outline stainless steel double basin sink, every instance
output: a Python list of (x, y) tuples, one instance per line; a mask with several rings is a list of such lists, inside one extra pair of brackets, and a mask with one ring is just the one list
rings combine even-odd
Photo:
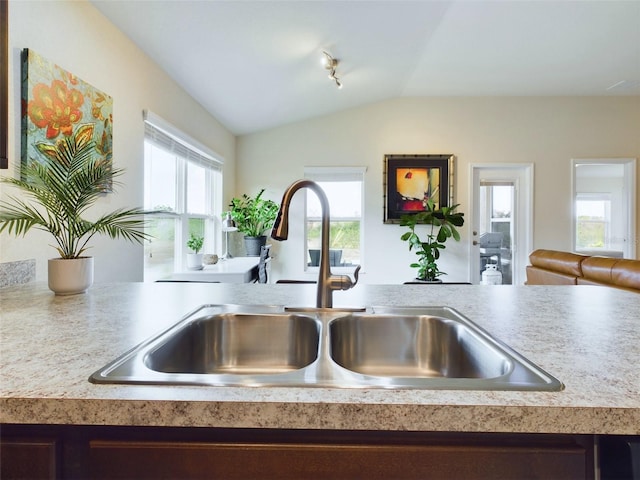
[(483, 390), (524, 390), (557, 391), (563, 388), (562, 383), (493, 337), (456, 311), (447, 307), (409, 307), (405, 308), (373, 307), (361, 312), (336, 309), (306, 309), (290, 310), (278, 306), (203, 305), (167, 330), (137, 346), (93, 374), (89, 381), (97, 383), (232, 386), (255, 386)]

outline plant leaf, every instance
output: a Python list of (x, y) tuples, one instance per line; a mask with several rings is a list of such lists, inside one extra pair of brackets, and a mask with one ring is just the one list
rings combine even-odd
[(113, 169), (110, 164), (96, 155), (95, 144), (92, 139), (94, 128), (92, 124), (78, 126), (73, 136), (61, 138), (55, 145), (43, 143), (35, 145), (42, 158), (38, 161), (31, 161), (23, 170), (23, 179), (1, 178), (2, 182), (12, 184), (24, 193), (31, 203), (12, 197), (0, 204), (0, 230), (22, 236), (32, 228), (48, 231), (55, 238), (55, 247), (62, 258), (75, 258), (86, 250), (88, 241), (96, 234), (106, 234), (114, 238), (122, 238), (139, 243), (151, 237), (144, 232), (143, 209), (119, 209), (109, 214), (103, 215), (95, 222), (83, 218), (83, 214), (103, 196), (106, 184), (118, 184), (112, 179), (122, 173), (122, 169)]

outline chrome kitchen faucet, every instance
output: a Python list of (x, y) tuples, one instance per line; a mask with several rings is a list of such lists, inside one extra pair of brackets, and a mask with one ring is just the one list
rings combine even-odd
[(315, 192), (320, 202), (322, 213), (320, 257), (316, 308), (333, 308), (332, 294), (334, 290), (348, 290), (357, 284), (360, 265), (356, 267), (353, 280), (347, 275), (332, 275), (330, 268), (329, 245), (330, 209), (328, 200), (325, 193), (317, 183), (310, 180), (301, 179), (294, 182), (284, 192), (279, 212), (272, 230), (272, 238), (279, 241), (288, 240), (288, 222), (290, 202), (294, 194), (301, 188), (308, 188)]

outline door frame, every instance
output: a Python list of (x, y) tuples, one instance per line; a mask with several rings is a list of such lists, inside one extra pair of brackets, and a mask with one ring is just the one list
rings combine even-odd
[[(534, 163), (480, 163), (478, 164), (470, 164), (470, 175), (469, 197), (472, 205), (470, 222), (471, 232), (469, 243), (469, 277), (472, 283), (477, 284), (480, 280), (480, 262), (478, 238), (480, 216), (479, 211), (480, 184), (481, 180), (513, 180), (515, 185), (515, 201), (516, 221), (513, 226), (515, 234), (512, 255), (513, 259), (512, 268), (512, 285), (523, 285), (526, 279), (526, 266), (528, 262), (528, 256), (532, 249), (533, 242), (534, 174)], [(490, 177), (492, 172), (500, 177)], [(513, 176), (508, 175), (507, 172), (513, 172)]]
[(575, 248), (576, 240), (575, 223), (576, 225), (576, 210), (575, 206), (576, 190), (576, 165), (584, 164), (599, 165), (622, 165), (624, 169), (624, 179), (625, 199), (627, 203), (627, 209), (625, 221), (626, 227), (623, 257), (630, 259), (637, 259), (635, 243), (632, 241), (636, 234), (636, 209), (637, 203), (636, 180), (636, 158), (573, 158), (571, 161), (571, 216), (572, 225), (571, 232), (571, 246), (572, 252)]

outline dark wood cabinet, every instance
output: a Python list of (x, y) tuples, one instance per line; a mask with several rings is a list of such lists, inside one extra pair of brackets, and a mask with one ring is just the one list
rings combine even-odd
[(593, 437), (576, 435), (426, 433), (412, 432), (324, 431), (131, 427), (33, 426), (2, 426), (3, 465), (7, 461), (7, 469), (20, 464), (36, 443), (18, 443), (14, 435), (21, 434), (23, 439), (36, 434), (48, 433), (48, 457), (39, 452), (40, 464), (47, 457), (54, 476), (38, 478), (149, 479), (333, 479), (469, 479), (512, 479), (516, 478), (593, 479)]
[(292, 479), (404, 479), (521, 479), (534, 478), (579, 479), (589, 478), (585, 449), (578, 447), (524, 447), (459, 445), (441, 446), (396, 445), (308, 444), (223, 444), (140, 442), (91, 442), (91, 477), (97, 479), (148, 479), (171, 478), (216, 479)]
[(53, 438), (7, 438), (3, 437), (0, 443), (0, 478), (4, 480), (24, 479), (33, 480), (58, 478), (59, 462), (58, 441)]

